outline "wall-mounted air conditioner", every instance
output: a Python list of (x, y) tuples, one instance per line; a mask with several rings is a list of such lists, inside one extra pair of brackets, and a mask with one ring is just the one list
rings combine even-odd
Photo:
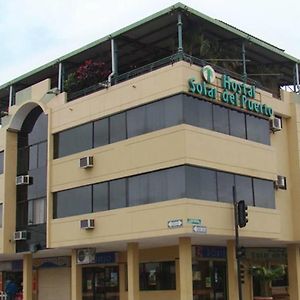
[(275, 185), (276, 189), (282, 189), (286, 190), (287, 188), (286, 177), (284, 176), (278, 175), (277, 178), (276, 182), (275, 180)]
[(82, 249), (78, 249), (77, 252), (77, 264), (90, 264), (95, 263), (96, 249), (97, 248), (84, 248)]
[(86, 169), (87, 168), (92, 168), (93, 166), (93, 156), (88, 156), (80, 158), (80, 168)]
[(281, 118), (275, 117), (271, 119), (270, 122), (270, 127), (272, 132), (280, 131), (282, 128), (282, 122)]
[(86, 230), (90, 229), (94, 229), (95, 225), (94, 219), (83, 219), (85, 220), (80, 220), (80, 228), (82, 229), (86, 229)]
[(27, 240), (28, 236), (28, 232), (26, 231), (16, 231), (14, 234), (14, 240), (17, 241), (23, 240)]
[(21, 176), (17, 176), (16, 179), (16, 185), (29, 185), (30, 183), (30, 176), (28, 175), (19, 175)]

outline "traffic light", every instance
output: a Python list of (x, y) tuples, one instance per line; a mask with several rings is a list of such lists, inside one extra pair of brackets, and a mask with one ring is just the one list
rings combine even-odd
[(245, 266), (242, 264), (240, 264), (240, 274), (239, 274), (242, 285), (243, 284), (245, 283)]
[(245, 227), (248, 221), (248, 211), (247, 213), (248, 208), (244, 200), (242, 200), (238, 202), (238, 224), (240, 228)]
[(237, 258), (242, 258), (246, 256), (246, 248), (244, 247), (237, 247), (236, 250), (236, 254)]

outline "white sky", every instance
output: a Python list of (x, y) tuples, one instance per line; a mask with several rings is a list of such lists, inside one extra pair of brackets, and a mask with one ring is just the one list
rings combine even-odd
[[(0, 85), (5, 83), (27, 72), (95, 40), (103, 37), (130, 24), (170, 6), (178, 2), (169, 0), (82, 0), (0, 0)], [(300, 1), (296, 0), (211, 0), (181, 0), (182, 3), (199, 11), (213, 18), (219, 19), (285, 50), (290, 55), (300, 58), (300, 19), (299, 15)]]

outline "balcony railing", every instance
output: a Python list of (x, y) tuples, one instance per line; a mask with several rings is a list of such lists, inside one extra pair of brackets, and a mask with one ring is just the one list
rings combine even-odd
[[(212, 66), (216, 72), (222, 74), (226, 74), (237, 80), (244, 82), (245, 78), (239, 74), (206, 61), (182, 52), (180, 52), (170, 56), (166, 57), (143, 66), (129, 71), (125, 73), (115, 76), (112, 79), (111, 86), (119, 83), (150, 72), (168, 65), (171, 65), (179, 61), (184, 61), (189, 63), (192, 65), (196, 65), (202, 67), (208, 64)], [(67, 101), (71, 101), (109, 87), (108, 81), (104, 81), (75, 92), (68, 93)], [(259, 88), (267, 91), (272, 93), (272, 91), (261, 85), (259, 82), (249, 78), (247, 78), (246, 83), (250, 85), (254, 85)]]

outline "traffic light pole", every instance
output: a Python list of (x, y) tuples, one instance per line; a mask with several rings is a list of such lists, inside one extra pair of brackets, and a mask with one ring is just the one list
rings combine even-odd
[(241, 267), (240, 262), (239, 251), (240, 247), (239, 242), (239, 234), (238, 215), (238, 208), (237, 210), (238, 205), (236, 197), (236, 190), (234, 185), (233, 187), (233, 201), (234, 211), (235, 229), (235, 242), (236, 256), (237, 266), (238, 284), (238, 288), (239, 300), (242, 300), (242, 285), (240, 273)]

